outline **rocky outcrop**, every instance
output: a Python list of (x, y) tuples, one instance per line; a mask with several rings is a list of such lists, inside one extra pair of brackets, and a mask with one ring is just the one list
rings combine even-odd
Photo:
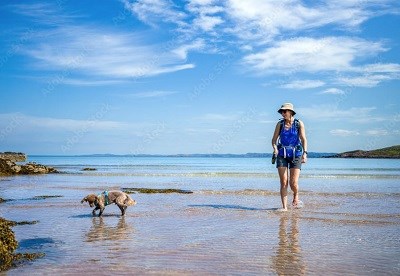
[(37, 222), (18, 222), (10, 221), (0, 217), (0, 272), (9, 270), (11, 268), (24, 263), (44, 256), (44, 253), (14, 253), (18, 247), (18, 242), (15, 237), (15, 235), (11, 227), (17, 225), (30, 224), (34, 224)]
[(14, 162), (10, 160), (6, 159), (0, 159), (0, 175), (6, 175), (27, 174), (40, 174), (55, 173), (59, 172), (55, 169), (51, 167), (46, 166), (32, 162), (21, 165), (17, 164)]
[(4, 152), (0, 153), (0, 159), (6, 159), (15, 162), (25, 162), (27, 158), (25, 154), (24, 153), (8, 152)]
[(399, 159), (400, 157), (400, 145), (396, 145), (398, 146), (395, 146), (379, 149), (368, 151), (358, 150), (340, 153), (335, 155), (329, 156), (326, 157), (331, 158), (386, 158)]

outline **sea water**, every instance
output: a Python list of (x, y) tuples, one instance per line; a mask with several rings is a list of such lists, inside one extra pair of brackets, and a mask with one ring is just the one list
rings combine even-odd
[[(54, 167), (62, 173), (45, 175), (6, 177), (0, 178), (0, 197), (11, 200), (1, 204), (1, 216), (13, 221), (39, 221), (33, 225), (20, 225), (13, 228), (20, 245), (19, 252), (44, 252), (44, 257), (11, 270), (8, 275), (93, 273), (102, 274), (117, 273), (125, 275), (145, 274), (222, 275), (241, 274), (264, 275), (289, 274), (383, 275), (400, 273), (400, 160), (386, 159), (338, 159), (310, 158), (302, 168), (299, 184), (301, 201), (305, 204), (303, 208), (280, 212), (279, 179), (274, 166), (268, 158), (139, 157), (115, 156), (100, 157), (54, 156), (30, 156), (28, 160)], [(102, 218), (92, 217), (90, 206), (79, 202), (86, 194), (125, 188), (169, 188), (189, 190), (192, 194), (132, 194), (138, 205), (129, 207), (126, 216), (121, 218), (119, 209), (114, 205), (107, 207)], [(38, 200), (34, 198), (38, 196), (55, 196)], [(83, 171), (89, 167), (95, 171)]]

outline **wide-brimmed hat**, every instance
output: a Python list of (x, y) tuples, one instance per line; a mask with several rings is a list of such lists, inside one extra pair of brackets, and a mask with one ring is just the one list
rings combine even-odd
[(294, 107), (292, 103), (285, 103), (283, 104), (282, 105), (278, 111), (278, 113), (281, 113), (282, 110), (291, 110), (293, 113), (294, 116), (296, 113), (294, 110)]

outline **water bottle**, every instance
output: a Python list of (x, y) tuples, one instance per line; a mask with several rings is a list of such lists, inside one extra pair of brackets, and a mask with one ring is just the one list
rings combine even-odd
[(272, 164), (276, 164), (275, 163), (277, 157), (276, 154), (273, 153), (272, 156), (272, 161), (271, 159), (272, 163)]

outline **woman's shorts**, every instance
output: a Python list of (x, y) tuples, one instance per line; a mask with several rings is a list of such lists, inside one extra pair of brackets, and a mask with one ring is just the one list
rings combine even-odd
[(294, 160), (291, 158), (285, 158), (281, 156), (277, 156), (276, 165), (277, 169), (279, 167), (285, 167), (290, 169), (294, 168), (299, 169), (301, 169), (301, 166), (302, 162), (301, 157), (295, 158)]

